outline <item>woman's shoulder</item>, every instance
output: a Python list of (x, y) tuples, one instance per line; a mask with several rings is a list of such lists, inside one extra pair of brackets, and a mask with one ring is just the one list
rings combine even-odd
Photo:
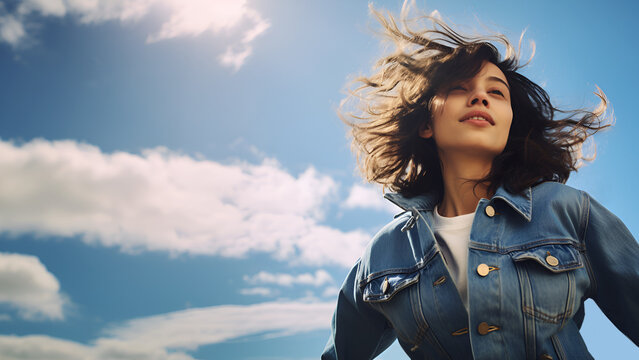
[(550, 196), (579, 197), (583, 197), (584, 191), (575, 188), (570, 186), (563, 183), (551, 181), (546, 181), (533, 186), (532, 189), (533, 195), (538, 197), (541, 196)]
[(532, 187), (531, 199), (532, 207), (530, 225), (532, 229), (545, 236), (550, 236), (550, 234), (557, 238), (563, 237), (567, 238), (571, 238), (578, 242), (583, 236), (585, 228), (588, 221), (590, 202), (590, 196), (585, 191), (557, 182), (545, 182)]
[(406, 229), (406, 225), (411, 221), (412, 216), (411, 212), (405, 212), (396, 216), (376, 233), (365, 249), (359, 263), (358, 278), (360, 282), (365, 282), (372, 277), (389, 269), (412, 269), (419, 260), (414, 258), (411, 244), (416, 240), (417, 235), (414, 231)]
[(405, 211), (396, 216), (385, 225), (374, 235), (364, 251), (364, 257), (370, 257), (380, 252), (388, 253), (402, 247), (405, 242), (401, 240), (406, 239), (406, 232), (403, 230), (412, 218), (411, 212)]
[(532, 204), (534, 208), (560, 209), (573, 208), (577, 209), (582, 208), (589, 198), (589, 194), (584, 191), (559, 182), (552, 182), (548, 181), (539, 184), (532, 187), (531, 197)]

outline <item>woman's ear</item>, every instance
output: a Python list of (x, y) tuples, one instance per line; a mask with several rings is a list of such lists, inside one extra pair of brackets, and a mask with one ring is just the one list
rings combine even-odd
[(420, 137), (427, 139), (432, 138), (433, 134), (433, 131), (430, 125), (428, 124), (424, 124), (419, 132)]

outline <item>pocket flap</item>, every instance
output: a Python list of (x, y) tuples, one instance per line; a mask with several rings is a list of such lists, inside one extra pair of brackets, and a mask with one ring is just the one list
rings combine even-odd
[(419, 281), (419, 271), (407, 274), (389, 274), (373, 279), (365, 287), (363, 293), (363, 300), (367, 302), (381, 302), (389, 300), (397, 293), (403, 289)]
[(511, 255), (515, 262), (518, 262), (528, 260), (533, 260), (549, 270), (556, 273), (580, 268), (583, 267), (583, 262), (578, 250), (573, 245), (567, 244), (548, 244), (514, 252)]

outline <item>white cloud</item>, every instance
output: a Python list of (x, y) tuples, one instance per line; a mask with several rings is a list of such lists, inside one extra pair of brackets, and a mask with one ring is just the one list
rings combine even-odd
[(17, 45), (26, 37), (26, 33), (23, 24), (19, 21), (13, 16), (9, 15), (0, 16), (0, 39), (8, 43), (13, 46)]
[(271, 297), (275, 296), (279, 294), (279, 291), (276, 291), (275, 289), (263, 287), (254, 287), (252, 288), (248, 288), (242, 289), (240, 290), (240, 294), (245, 295), (257, 295), (267, 297)]
[(337, 297), (338, 294), (341, 288), (332, 286), (331, 287), (327, 287), (322, 294), (323, 297)]
[(262, 271), (253, 276), (244, 276), (244, 280), (252, 284), (273, 284), (281, 286), (304, 285), (311, 285), (317, 287), (333, 282), (333, 280), (329, 273), (324, 270), (317, 270), (315, 274), (307, 273), (296, 275), (287, 274), (283, 273), (275, 274)]
[(85, 242), (119, 247), (128, 252), (147, 251), (216, 255), (228, 257), (243, 257), (252, 252), (268, 253), (278, 260), (310, 266), (334, 264), (349, 267), (360, 255), (370, 236), (362, 231), (345, 232), (321, 224), (324, 209), (337, 192), (338, 185), (330, 177), (322, 175), (311, 167), (295, 178), (274, 161), (266, 159), (260, 165), (240, 164), (226, 165), (211, 161), (199, 160), (160, 148), (146, 151), (141, 155), (120, 152), (105, 154), (96, 147), (71, 141), (56, 141), (34, 140), (19, 146), (0, 140), (0, 231), (13, 234), (34, 233), (44, 236), (70, 237), (80, 235)]
[(8, 305), (18, 310), (19, 316), (25, 319), (32, 320), (49, 319), (58, 320), (64, 318), (63, 308), (67, 301), (65, 297), (60, 293), (60, 286), (58, 281), (35, 256), (6, 253), (0, 253), (0, 302)]
[(353, 209), (357, 208), (368, 209), (383, 211), (393, 214), (396, 214), (402, 210), (387, 200), (383, 198), (383, 193), (380, 187), (369, 185), (365, 186), (365, 185), (356, 184), (351, 187), (347, 198), (342, 205), (348, 209)]
[(0, 351), (3, 360), (39, 360), (43, 359), (52, 360), (168, 360), (193, 360), (192, 357), (182, 352), (167, 353), (163, 348), (151, 348), (142, 344), (135, 346), (125, 345), (115, 342), (105, 342), (97, 346), (88, 345), (44, 335), (30, 335), (24, 336), (0, 335)]
[(90, 359), (91, 349), (84, 345), (74, 342), (41, 335), (17, 336), (9, 335), (0, 335), (0, 353), (2, 353), (3, 359), (10, 360), (34, 360), (38, 359), (61, 360), (76, 360)]
[(225, 305), (191, 309), (131, 320), (108, 329), (103, 337), (97, 339), (88, 345), (47, 336), (33, 335), (24, 336), (0, 335), (0, 353), (4, 360), (38, 360), (42, 359), (87, 360), (124, 359), (147, 360), (193, 360), (185, 351), (194, 350), (201, 346), (218, 343), (247, 336), (279, 337), (328, 328), (334, 306), (334, 302), (311, 302), (293, 301), (291, 302), (272, 302), (250, 305)]
[(248, 56), (251, 55), (252, 49), (251, 47), (243, 47), (239, 49), (235, 49), (233, 46), (229, 46), (223, 54), (219, 56), (220, 63), (226, 66), (232, 67), (236, 72), (242, 66)]
[(252, 53), (254, 39), (270, 28), (270, 22), (262, 17), (260, 13), (248, 5), (246, 0), (228, 1), (222, 0), (51, 0), (19, 0), (14, 14), (4, 13), (0, 18), (0, 40), (15, 46), (26, 39), (25, 24), (35, 23), (45, 17), (54, 17), (73, 16), (86, 25), (103, 23), (109, 21), (134, 22), (146, 17), (154, 9), (163, 10), (153, 14), (155, 19), (161, 20), (160, 29), (147, 37), (147, 43), (183, 37), (195, 37), (206, 33), (239, 39), (229, 45), (219, 60), (223, 65), (230, 66), (237, 70), (243, 65), (247, 57)]
[(254, 25), (250, 30), (246, 32), (239, 45), (234, 45), (228, 46), (224, 54), (221, 55), (219, 59), (223, 65), (232, 66), (236, 72), (242, 66), (246, 59), (252, 52), (252, 48), (251, 44), (254, 40), (257, 37), (263, 33), (270, 27), (270, 23), (262, 18), (259, 13), (251, 9), (247, 9), (245, 13), (247, 17), (251, 20)]
[(286, 336), (321, 329), (325, 329), (329, 326), (331, 317), (335, 304), (331, 302), (269, 302), (251, 305), (226, 305), (184, 310), (166, 314), (131, 320), (122, 325), (107, 330), (108, 340), (100, 339), (97, 344), (107, 341), (115, 341), (124, 343), (149, 344), (157, 347), (177, 349), (194, 349), (202, 345), (222, 342), (249, 335), (276, 336)]
[(37, 12), (44, 16), (63, 16), (66, 14), (67, 8), (63, 0), (22, 0), (17, 7), (17, 13), (21, 15), (25, 15), (29, 14), (33, 12)]
[(91, 355), (90, 360), (194, 360), (194, 358), (182, 351), (170, 351), (164, 348), (160, 347), (153, 343), (128, 343), (120, 341), (116, 341), (105, 339), (100, 339), (91, 349)]
[(246, 29), (242, 38), (242, 42), (249, 43), (269, 28), (271, 24), (256, 11), (248, 6), (246, 0), (231, 1), (217, 0), (192, 0), (188, 1), (180, 0), (163, 0), (162, 4), (170, 9), (171, 16), (169, 20), (164, 23), (159, 31), (147, 39), (151, 42), (185, 36), (198, 36), (207, 31), (218, 33), (232, 29), (244, 22), (248, 22), (251, 26)]

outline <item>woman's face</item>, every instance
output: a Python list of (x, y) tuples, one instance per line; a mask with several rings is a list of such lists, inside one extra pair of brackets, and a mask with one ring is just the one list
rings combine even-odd
[(495, 64), (485, 61), (475, 77), (450, 87), (433, 98), (431, 113), (433, 118), (431, 124), (420, 132), (420, 136), (424, 138), (433, 138), (440, 153), (464, 152), (474, 156), (487, 156), (492, 158), (504, 151), (513, 117), (510, 99), (510, 93), (506, 78), (502, 71)]

